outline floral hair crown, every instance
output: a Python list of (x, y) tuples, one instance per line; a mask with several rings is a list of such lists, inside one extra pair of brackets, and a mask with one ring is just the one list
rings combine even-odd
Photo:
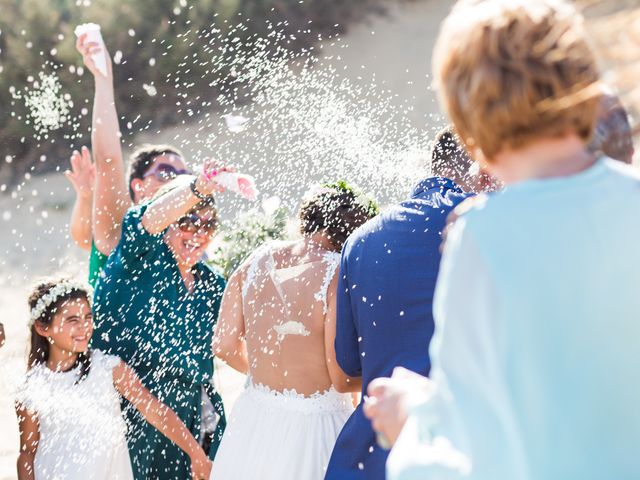
[(326, 183), (322, 185), (322, 188), (329, 189), (345, 193), (351, 194), (355, 200), (367, 213), (371, 217), (375, 216), (380, 213), (379, 205), (370, 197), (358, 189), (350, 185), (345, 180), (340, 180), (332, 183)]
[(72, 280), (68, 280), (59, 283), (52, 288), (45, 294), (39, 298), (35, 306), (31, 310), (30, 314), (29, 327), (33, 326), (36, 320), (41, 317), (48, 307), (54, 303), (61, 297), (69, 294), (74, 291), (85, 292), (90, 305), (91, 305), (92, 293), (91, 287), (84, 283)]

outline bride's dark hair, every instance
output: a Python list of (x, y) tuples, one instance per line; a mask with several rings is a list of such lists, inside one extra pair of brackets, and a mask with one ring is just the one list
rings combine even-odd
[(319, 232), (325, 233), (329, 241), (336, 251), (340, 251), (347, 238), (354, 230), (379, 213), (378, 204), (343, 181), (339, 181), (331, 184), (325, 184), (312, 190), (308, 196), (303, 201), (299, 211), (300, 232), (304, 235), (309, 235)]
[[(84, 299), (90, 304), (89, 292), (83, 289), (75, 288), (69, 292), (60, 296), (46, 308), (42, 314), (32, 323), (30, 330), (31, 335), (28, 362), (29, 370), (38, 364), (47, 362), (49, 355), (49, 342), (47, 338), (39, 334), (36, 328), (36, 322), (42, 326), (46, 327), (50, 326), (56, 313), (63, 304), (69, 300)], [(34, 287), (28, 299), (28, 304), (30, 311), (36, 307), (38, 300), (48, 293), (55, 287), (67, 279), (61, 279), (54, 281), (47, 281), (40, 283)], [(89, 373), (91, 365), (91, 355), (89, 350), (78, 354), (77, 364), (80, 364), (80, 372), (78, 381), (83, 380)]]

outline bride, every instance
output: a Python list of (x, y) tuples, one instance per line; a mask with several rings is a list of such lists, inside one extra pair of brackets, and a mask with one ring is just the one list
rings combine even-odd
[(337, 278), (341, 247), (350, 233), (378, 212), (377, 206), (341, 181), (312, 191), (303, 202), (299, 214), (302, 239), (294, 242), (272, 242), (257, 249), (231, 277), (224, 295), (214, 339), (215, 354), (235, 369), (248, 375), (247, 386), (235, 404), (213, 466), (211, 479), (315, 480), (323, 478), (337, 436), (353, 409), (350, 393), (360, 390), (360, 381), (345, 376), (336, 363), (334, 347)]

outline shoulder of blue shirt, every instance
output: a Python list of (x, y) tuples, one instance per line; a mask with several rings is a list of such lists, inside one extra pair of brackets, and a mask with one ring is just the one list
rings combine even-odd
[(475, 197), (473, 193), (466, 192), (452, 180), (444, 177), (428, 177), (417, 183), (412, 192), (409, 198), (382, 211), (380, 214), (367, 222), (354, 231), (347, 240), (343, 248), (343, 253), (365, 237), (381, 229), (380, 226), (386, 219), (396, 214), (398, 209), (403, 208), (407, 202), (419, 202), (426, 199), (437, 191), (449, 191), (456, 196), (454, 208), (457, 208), (461, 203), (465, 203), (467, 199)]

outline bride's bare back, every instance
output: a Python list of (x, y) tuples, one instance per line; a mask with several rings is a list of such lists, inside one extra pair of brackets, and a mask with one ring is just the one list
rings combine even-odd
[(295, 389), (299, 394), (307, 395), (328, 390), (331, 382), (326, 363), (324, 328), (326, 309), (326, 293), (336, 269), (339, 258), (338, 254), (330, 252), (297, 248), (294, 243), (264, 248), (249, 265), (243, 286), (243, 307), (246, 341), (250, 375), (255, 383), (263, 384), (275, 390)]
[[(241, 306), (242, 325), (237, 325), (235, 335), (241, 334), (244, 339), (243, 345), (235, 348), (247, 349), (243, 353), (248, 361), (248, 373), (255, 384), (262, 384), (276, 391), (293, 390), (305, 396), (328, 390), (332, 384), (327, 364), (327, 342), (325, 325), (328, 312), (328, 290), (335, 287), (335, 277), (340, 257), (338, 253), (328, 251), (302, 242), (290, 243), (278, 242), (259, 248), (231, 279), (229, 287), (239, 289), (234, 306), (237, 312)], [(229, 319), (229, 299), (224, 299), (217, 337), (232, 334)], [(336, 293), (330, 291), (330, 298)]]

